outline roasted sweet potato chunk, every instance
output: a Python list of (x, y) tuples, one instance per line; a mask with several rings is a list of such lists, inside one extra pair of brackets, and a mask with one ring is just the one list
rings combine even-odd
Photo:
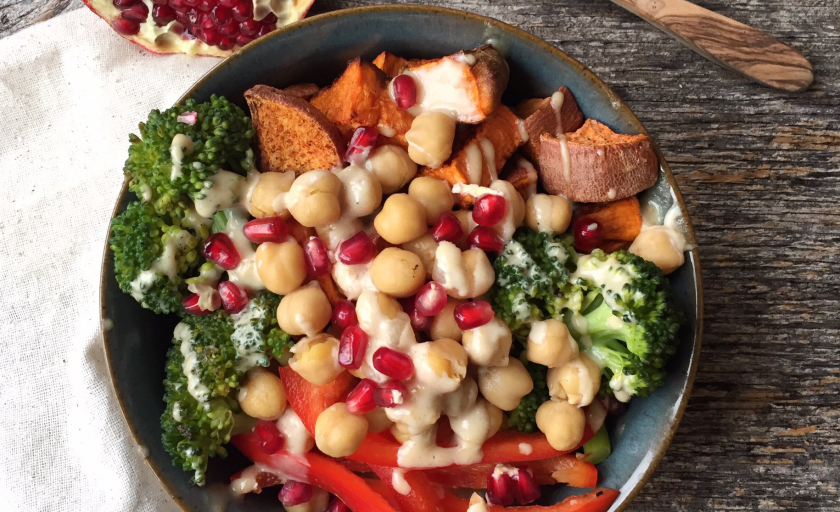
[(596, 221), (602, 226), (605, 240), (633, 242), (641, 230), (642, 224), (639, 201), (634, 195), (627, 198), (606, 203), (577, 203), (577, 213), (573, 218), (573, 222), (579, 218), (584, 216)]
[(256, 134), (259, 167), (262, 172), (283, 172), (287, 171), (304, 172), (317, 169), (330, 169), (341, 165), (345, 144), (336, 126), (317, 109), (296, 95), (264, 85), (258, 85), (246, 91), (244, 96), (249, 106)]
[(394, 55), (389, 52), (385, 51), (381, 53), (374, 59), (373, 64), (380, 69), (387, 75), (390, 77), (394, 77), (400, 74), (406, 66), (408, 62), (406, 59)]
[(514, 187), (526, 200), (537, 191), (538, 173), (534, 165), (525, 157), (517, 153), (512, 156), (507, 162), (502, 170), (499, 174), (499, 179), (503, 179), (511, 183)]
[(540, 136), (544, 133), (556, 136), (561, 134), (578, 130), (583, 125), (583, 116), (574, 97), (567, 87), (563, 86), (550, 97), (525, 100), (514, 109), (515, 113), (524, 120), (524, 126), (530, 138), (523, 148), (524, 153), (534, 162), (538, 165), (540, 140)]

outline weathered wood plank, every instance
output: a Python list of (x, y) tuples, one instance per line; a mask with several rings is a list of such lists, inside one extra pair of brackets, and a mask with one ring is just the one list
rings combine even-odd
[[(702, 357), (692, 399), (671, 447), (652, 480), (629, 510), (651, 512), (723, 510), (802, 510), (826, 512), (840, 509), (840, 233), (840, 0), (702, 0), (700, 5), (769, 32), (802, 52), (814, 64), (815, 82), (804, 94), (789, 94), (768, 89), (706, 61), (641, 20), (606, 1), (534, 0), (525, 3), (506, 0), (433, 0), (429, 3), (469, 10), (501, 19), (543, 37), (583, 62), (607, 81), (631, 106), (656, 139), (677, 176), (697, 231), (703, 273), (706, 315)], [(79, 0), (0, 1), (0, 38), (50, 13), (80, 5)], [(318, 0), (313, 13), (372, 3), (347, 0)]]

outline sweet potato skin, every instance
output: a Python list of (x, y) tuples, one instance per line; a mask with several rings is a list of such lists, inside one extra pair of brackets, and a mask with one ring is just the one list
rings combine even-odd
[(341, 165), (345, 144), (337, 127), (319, 111), (306, 101), (293, 94), (264, 85), (258, 85), (245, 92), (244, 96), (248, 104), (256, 133), (257, 161), (262, 172), (284, 172), (288, 171), (303, 172), (318, 169), (330, 169)]
[(308, 101), (313, 96), (320, 90), (319, 86), (313, 83), (299, 83), (282, 89), (287, 93)]
[[(632, 196), (654, 185), (658, 177), (659, 163), (650, 138), (646, 135), (625, 135), (616, 133), (597, 121), (589, 119), (578, 131), (559, 137), (542, 133), (539, 158), (540, 166), (540, 179), (543, 186), (549, 193), (565, 195), (574, 202), (607, 202)], [(564, 163), (564, 143), (568, 149), (568, 168)]]
[(528, 158), (538, 166), (539, 162), (540, 136), (544, 133), (556, 136), (560, 134), (578, 130), (583, 124), (583, 115), (572, 93), (567, 87), (563, 86), (557, 92), (563, 97), (559, 112), (555, 107), (555, 101), (552, 97), (531, 99), (521, 102), (514, 110), (517, 115), (523, 119), (525, 128), (529, 136), (529, 140), (523, 147), (523, 151)]
[(338, 127), (345, 141), (349, 140), (356, 128), (364, 126), (387, 127), (394, 131), (393, 135), (384, 134), (380, 138), (380, 143), (394, 144), (407, 149), (404, 133), (411, 127), (413, 116), (406, 111), (398, 108), (388, 94), (388, 77), (384, 72), (369, 62), (357, 58), (350, 62), (344, 72), (328, 87), (320, 91), (311, 98), (312, 105), (319, 110)]

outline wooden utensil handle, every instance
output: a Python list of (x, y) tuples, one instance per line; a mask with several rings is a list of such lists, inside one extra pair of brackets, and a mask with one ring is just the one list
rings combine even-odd
[(757, 81), (772, 87), (789, 91), (802, 91), (814, 80), (810, 62), (794, 49), (766, 33), (696, 5), (686, 0), (611, 0), (616, 4), (620, 5), (676, 38), (705, 57), (740, 72)]

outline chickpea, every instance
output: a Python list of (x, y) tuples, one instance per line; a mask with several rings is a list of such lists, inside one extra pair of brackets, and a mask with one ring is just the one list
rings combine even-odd
[(283, 509), (287, 512), (324, 512), (329, 504), (331, 496), (328, 492), (318, 487), (313, 487), (313, 492), (312, 497), (308, 501), (297, 505), (287, 506)]
[(568, 229), (572, 215), (572, 206), (570, 201), (565, 196), (559, 195), (535, 194), (530, 197), (526, 203), (526, 211), (525, 222), (527, 226), (535, 231), (542, 232), (546, 232), (558, 234), (563, 233)]
[(341, 211), (346, 215), (353, 217), (361, 217), (371, 214), (382, 202), (382, 188), (376, 176), (362, 168), (352, 165), (336, 173), (342, 184), (342, 188), (340, 196)]
[(310, 227), (325, 226), (337, 220), (341, 214), (339, 195), (341, 188), (341, 182), (337, 176), (331, 172), (322, 170), (315, 170), (303, 174), (295, 180), (285, 198), (285, 203), (291, 214), (302, 226)]
[(415, 254), (419, 257), (425, 269), (427, 279), (431, 281), (431, 274), (435, 259), (435, 254), (438, 244), (430, 233), (427, 233), (414, 240), (405, 243), (401, 245), (402, 248)]
[(474, 404), (478, 395), (478, 385), (472, 377), (467, 376), (462, 381), (459, 387), (453, 391), (446, 394), (442, 397), (442, 414), (451, 417), (458, 416), (462, 414)]
[(457, 241), (455, 242), (457, 246), (463, 250), (469, 249), (469, 244), (468, 237), (471, 232), (477, 225), (477, 224), (472, 217), (472, 210), (461, 209), (453, 212), (458, 219), (461, 225), (463, 233), (462, 237)]
[(369, 270), (370, 278), (377, 289), (394, 297), (405, 298), (413, 295), (424, 285), (426, 273), (424, 265), (418, 256), (409, 251), (394, 247), (390, 247), (382, 251), (374, 259)]
[(550, 397), (565, 399), (571, 404), (582, 408), (592, 403), (600, 387), (601, 377), (601, 367), (585, 354), (579, 354), (579, 356), (561, 367), (549, 369), (547, 376)]
[(672, 273), (684, 263), (684, 242), (675, 239), (672, 228), (663, 226), (644, 228), (637, 236), (629, 248), (629, 252), (655, 264), (666, 275)]
[(286, 394), (281, 380), (277, 375), (261, 367), (255, 367), (246, 374), (245, 382), (241, 385), (238, 395), (239, 404), (245, 414), (258, 419), (276, 421), (283, 414), (287, 404)]
[(487, 292), (492, 286), (495, 279), (495, 273), (485, 252), (476, 248), (461, 252), (453, 243), (444, 241), (439, 244), (435, 256), (435, 264), (432, 271), (433, 279), (444, 287), (450, 297), (462, 299), (477, 297)]
[(366, 163), (366, 168), (371, 171), (380, 183), (383, 194), (393, 194), (407, 184), (417, 174), (417, 165), (405, 150), (397, 146), (389, 145), (383, 145), (373, 150)]
[(493, 228), (505, 242), (511, 239), (516, 229), (522, 225), (524, 221), (526, 212), (525, 201), (512, 184), (504, 180), (496, 180), (488, 187), (494, 190), (499, 191), (507, 201), (508, 206), (508, 210), (504, 217), (500, 222), (493, 226)]
[(369, 433), (378, 433), (390, 428), (393, 423), (387, 416), (385, 409), (377, 406), (375, 409), (365, 414), (369, 424)]
[(417, 381), (441, 393), (447, 393), (456, 390), (466, 375), (468, 358), (465, 350), (457, 341), (444, 338), (411, 346), (410, 353), (411, 358), (415, 363), (415, 373)]
[(417, 177), (411, 183), (408, 190), (408, 194), (422, 204), (425, 210), (426, 216), (426, 222), (429, 226), (433, 226), (437, 221), (441, 213), (447, 212), (451, 211), (454, 205), (454, 198), (451, 192), (450, 186), (447, 182), (429, 177)]
[(536, 423), (539, 430), (545, 434), (549, 443), (556, 451), (568, 451), (574, 449), (580, 442), (583, 437), (586, 421), (584, 411), (566, 401), (549, 400), (543, 403), (538, 409), (536, 415)]
[(284, 198), (295, 180), (295, 174), (292, 172), (267, 172), (261, 174), (258, 181), (252, 191), (249, 203), (249, 211), (254, 217), (259, 218), (278, 215), (288, 217), (289, 213), (285, 206)]
[(517, 359), (511, 358), (507, 366), (482, 367), (478, 369), (478, 383), (481, 393), (489, 402), (503, 410), (510, 411), (514, 409), (519, 405), (521, 398), (531, 392), (533, 388), (533, 381), (522, 363)]
[(546, 320), (532, 323), (527, 343), (526, 356), (529, 361), (552, 368), (560, 367), (577, 357), (579, 351), (577, 343), (571, 335), (563, 322), (555, 319)]
[(409, 427), (403, 423), (395, 422), (390, 426), (390, 431), (394, 438), (401, 444), (405, 443), (407, 441), (411, 438)]
[(439, 112), (428, 112), (418, 115), (413, 121), (411, 127), (404, 135), (409, 145), (408, 153), (412, 160), (418, 164), (438, 169), (451, 155), (455, 133), (456, 123), (454, 119), (447, 115)]
[(344, 369), (338, 363), (338, 356), (339, 340), (333, 337), (322, 333), (313, 337), (301, 339), (291, 350), (293, 356), (289, 361), (289, 366), (297, 373), (309, 382), (318, 385), (328, 384), (336, 379)]
[(264, 286), (270, 291), (279, 295), (286, 295), (299, 288), (307, 277), (303, 249), (293, 238), (287, 238), (287, 240), (281, 243), (266, 242), (259, 245), (255, 257), (257, 273)]
[(355, 415), (346, 410), (346, 403), (338, 402), (326, 409), (318, 416), (315, 426), (315, 438), (316, 446), (325, 454), (332, 457), (343, 457), (351, 455), (359, 448), (368, 432), (368, 420), (363, 416)]
[(512, 343), (512, 334), (505, 322), (495, 316), (490, 322), (481, 326), (463, 331), (462, 344), (468, 355), (471, 362), (479, 366), (504, 366), (508, 364), (510, 350)]
[(343, 217), (338, 220), (330, 224), (323, 226), (316, 227), (316, 233), (325, 243), (330, 251), (336, 251), (340, 243), (356, 234), (364, 229), (362, 222), (356, 218)]
[(425, 212), (422, 205), (415, 199), (406, 194), (392, 194), (385, 202), (381, 211), (374, 219), (374, 226), (378, 234), (389, 243), (397, 245), (411, 241), (421, 236), (427, 232), (427, 228), (425, 220)]
[(324, 329), (331, 319), (332, 308), (328, 299), (317, 283), (316, 281), (309, 285), (298, 289), (282, 298), (277, 310), (277, 320), (281, 329), (293, 336), (300, 335), (312, 336)]
[(489, 403), (484, 398), (479, 398), (474, 404), (460, 415), (449, 418), (450, 425), (453, 431), (460, 439), (472, 444), (481, 444), (494, 434), (500, 426), (503, 414), (501, 410)]
[(464, 300), (450, 298), (447, 299), (447, 304), (441, 312), (434, 316), (430, 330), (430, 335), (433, 340), (444, 338), (450, 338), (456, 341), (461, 341), (463, 332), (458, 326), (454, 318), (454, 310), (457, 305), (464, 302)]

